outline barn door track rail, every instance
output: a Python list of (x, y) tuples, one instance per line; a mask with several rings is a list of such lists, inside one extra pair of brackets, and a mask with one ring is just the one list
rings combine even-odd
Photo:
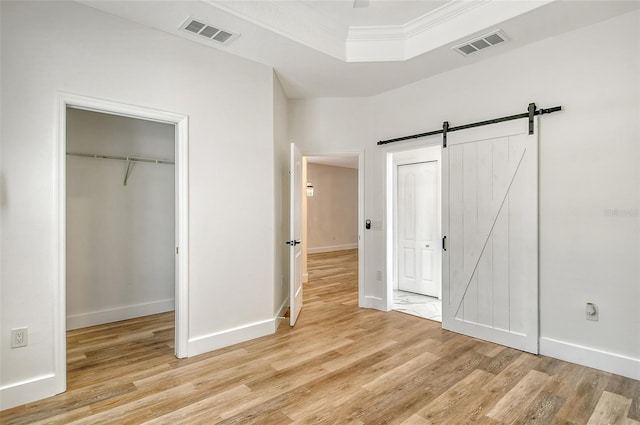
[(450, 127), (448, 121), (444, 121), (442, 129), (417, 134), (379, 141), (376, 145), (383, 145), (391, 143), (415, 139), (434, 135), (443, 134), (442, 147), (447, 148), (447, 134), (450, 132), (472, 128), (487, 125), (524, 118), (528, 118), (528, 131), (530, 135), (534, 133), (534, 116), (548, 114), (562, 110), (562, 106), (557, 106), (550, 108), (546, 108), (536, 109), (535, 103), (530, 103), (527, 108), (527, 112), (473, 123)]

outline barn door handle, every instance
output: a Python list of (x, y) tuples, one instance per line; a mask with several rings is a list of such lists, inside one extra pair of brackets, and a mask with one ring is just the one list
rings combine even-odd
[(442, 249), (445, 251), (447, 251), (446, 246), (446, 236), (443, 236), (442, 239)]

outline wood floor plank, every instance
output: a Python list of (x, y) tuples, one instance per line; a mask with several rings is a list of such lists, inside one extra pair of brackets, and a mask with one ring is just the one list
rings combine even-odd
[(483, 368), (488, 372), (493, 374), (497, 374), (501, 372), (515, 360), (520, 357), (522, 353), (520, 351), (505, 347), (500, 346), (500, 351), (492, 356), (490, 362)]
[(368, 396), (368, 392), (362, 389), (363, 385), (371, 380), (383, 370), (387, 370), (391, 364), (390, 360), (395, 358), (392, 348), (386, 348), (360, 360), (356, 365), (331, 372), (304, 385), (309, 394), (313, 394), (313, 399), (310, 404), (308, 396), (300, 398), (291, 398), (283, 410), (291, 419), (298, 420), (305, 417), (326, 417), (333, 414), (335, 409), (359, 394)]
[(421, 416), (417, 414), (414, 414), (411, 416), (406, 420), (401, 423), (401, 425), (432, 425), (432, 422), (428, 421)]
[(173, 425), (188, 425), (198, 421), (204, 421), (211, 423), (220, 421), (222, 418), (216, 415), (211, 414), (212, 407), (215, 410), (220, 404), (233, 402), (236, 399), (252, 392), (246, 385), (242, 384), (232, 388), (183, 407), (161, 416), (155, 418), (143, 423), (149, 425), (160, 425), (169, 423)]
[(416, 413), (426, 419), (428, 423), (446, 424), (457, 425), (460, 421), (458, 414), (466, 412), (470, 407), (475, 406), (478, 398), (483, 396), (482, 387), (488, 382), (496, 376), (492, 374), (479, 369), (477, 369), (447, 390), (426, 406)]
[(607, 383), (609, 375), (608, 373), (586, 368), (578, 368), (577, 376), (580, 378), (572, 389), (564, 405), (557, 413), (557, 417), (567, 420), (571, 423), (582, 424), (586, 424), (588, 421), (602, 395)]
[(631, 400), (623, 396), (606, 391), (604, 391), (597, 404), (593, 413), (590, 417), (587, 425), (623, 425), (627, 420), (627, 414), (631, 404)]
[(632, 400), (628, 415), (629, 419), (640, 421), (640, 381), (630, 380), (618, 375), (612, 375), (604, 391), (608, 391), (612, 393), (621, 395)]
[[(143, 422), (144, 415), (148, 412), (148, 409), (152, 409), (163, 403), (173, 403), (174, 399), (183, 396), (188, 393), (194, 391), (194, 386), (190, 383), (186, 383), (179, 386), (166, 390), (149, 394), (144, 397), (132, 400), (125, 404), (113, 405), (109, 408), (91, 416), (91, 422), (103, 424), (114, 424), (137, 423)], [(79, 419), (68, 423), (68, 425), (78, 425), (87, 423), (86, 419)]]
[(437, 361), (439, 357), (429, 352), (425, 352), (411, 359), (381, 375), (364, 385), (363, 388), (369, 391), (380, 394), (385, 391), (391, 386), (395, 386), (403, 382), (417, 370), (421, 369), (425, 366)]
[(514, 425), (546, 425), (551, 423), (555, 415), (565, 402), (565, 399), (541, 390), (539, 395), (535, 398), (523, 415), (514, 422)]
[(274, 334), (183, 360), (174, 357), (174, 313), (167, 313), (67, 332), (68, 391), (60, 395), (0, 412), (2, 425), (33, 424), (217, 424), (269, 424), (378, 425), (382, 424), (429, 425), (579, 425), (612, 423), (640, 425), (640, 382), (546, 357), (533, 355), (443, 330), (439, 323), (404, 314), (358, 308), (357, 250), (309, 255), (310, 280), (304, 287), (305, 305), (294, 329), (283, 321)]
[[(536, 365), (536, 357), (525, 353), (518, 353), (517, 357), (506, 367), (490, 382), (482, 389), (503, 396), (509, 391)], [(486, 370), (491, 368), (485, 367)]]
[(58, 415), (47, 417), (46, 419), (30, 422), (31, 425), (64, 425), (68, 424), (73, 421), (82, 420), (86, 420), (85, 418), (91, 415), (91, 410), (89, 406), (85, 406), (80, 408), (74, 409), (72, 413), (65, 411)]
[(512, 388), (496, 405), (487, 415), (492, 418), (507, 423), (511, 423), (515, 421), (521, 413), (519, 409), (527, 408), (533, 399), (538, 396), (544, 386), (548, 381), (550, 377), (544, 373), (534, 370), (530, 370), (517, 385)]
[(326, 362), (321, 366), (328, 371), (334, 371), (340, 369), (360, 360), (382, 349), (396, 345), (398, 343), (392, 340), (385, 340), (381, 341), (368, 341), (365, 346), (351, 347), (353, 349), (347, 350), (338, 350), (342, 355), (338, 358)]

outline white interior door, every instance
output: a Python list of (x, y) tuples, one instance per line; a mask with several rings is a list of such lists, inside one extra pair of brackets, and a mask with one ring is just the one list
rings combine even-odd
[(443, 328), (533, 353), (538, 353), (538, 159), (537, 120), (534, 135), (527, 135), (527, 124), (522, 120), (515, 121), (452, 133), (448, 134), (448, 147), (442, 150), (442, 167), (443, 227), (446, 237), (446, 249), (443, 253)]
[(410, 164), (398, 165), (397, 170), (398, 240), (398, 289), (435, 297), (440, 297), (441, 286), (439, 269), (440, 265), (440, 236), (438, 223), (439, 219), (438, 187), (439, 185), (437, 160)]
[(290, 228), (289, 241), (286, 242), (290, 247), (290, 274), (289, 278), (290, 286), (290, 325), (294, 326), (301, 310), (303, 301), (302, 262), (301, 236), (302, 232), (302, 219), (301, 215), (302, 197), (302, 156), (299, 150), (295, 144), (291, 142), (290, 173)]

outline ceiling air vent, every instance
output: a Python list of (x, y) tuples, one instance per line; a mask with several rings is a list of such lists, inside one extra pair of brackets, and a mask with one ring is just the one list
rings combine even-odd
[(497, 30), (492, 32), (457, 45), (452, 48), (465, 56), (466, 56), (484, 49), (509, 40), (505, 33), (500, 30)]
[(203, 22), (189, 17), (180, 28), (180, 29), (213, 41), (226, 45), (230, 43), (240, 35)]

